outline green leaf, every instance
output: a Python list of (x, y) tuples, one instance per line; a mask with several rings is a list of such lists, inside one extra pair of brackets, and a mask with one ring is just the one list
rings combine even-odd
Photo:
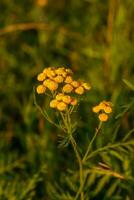
[(93, 193), (94, 197), (95, 196), (102, 190), (103, 190), (103, 189), (105, 186), (105, 184), (106, 186), (109, 181), (110, 177), (111, 176), (105, 175), (103, 176), (102, 176), (98, 182), (98, 183)]
[(120, 180), (117, 180), (113, 182), (109, 188), (106, 193), (106, 198), (110, 198), (112, 196), (120, 182)]
[(125, 79), (123, 79), (123, 81), (130, 89), (134, 91), (134, 85), (127, 80)]

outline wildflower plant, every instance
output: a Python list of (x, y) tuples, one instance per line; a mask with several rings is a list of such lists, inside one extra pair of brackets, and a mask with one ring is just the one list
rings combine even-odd
[[(109, 101), (104, 101), (106, 100), (101, 101), (98, 105), (95, 105), (91, 110), (98, 115), (98, 126), (96, 129), (92, 139), (88, 143), (86, 151), (83, 153), (80, 151), (76, 141), (73, 133), (75, 132), (77, 127), (77, 123), (73, 121), (73, 113), (77, 111), (77, 107), (79, 106), (79, 102), (81, 98), (86, 92), (90, 92), (91, 86), (90, 84), (84, 81), (80, 80), (74, 80), (73, 73), (71, 69), (67, 69), (63, 67), (56, 68), (52, 67), (48, 67), (43, 70), (39, 75), (38, 73), (37, 79), (39, 83), (36, 89), (37, 94), (42, 95), (48, 95), (50, 99), (49, 102), (49, 107), (55, 111), (60, 119), (59, 123), (55, 123), (48, 114), (46, 110), (43, 109), (37, 104), (35, 92), (34, 95), (35, 104), (46, 119), (51, 123), (60, 129), (65, 133), (63, 140), (60, 145), (66, 146), (71, 143), (78, 163), (79, 169), (79, 187), (74, 197), (68, 199), (78, 200), (76, 199), (84, 200), (90, 198), (85, 195), (86, 181), (87, 176), (85, 174), (85, 170), (86, 162), (92, 157), (103, 150), (103, 148), (101, 148), (92, 152), (92, 146), (100, 131), (103, 123), (107, 122), (113, 110), (113, 104)], [(103, 163), (99, 163), (99, 167), (91, 169), (96, 172), (104, 174), (107, 173), (110, 175), (120, 179), (125, 179), (122, 175), (109, 169), (107, 165)], [(104, 149), (117, 147), (121, 145), (119, 144), (108, 147), (104, 147)], [(103, 168), (108, 168), (108, 170), (103, 170)], [(120, 144), (123, 146), (125, 143)]]

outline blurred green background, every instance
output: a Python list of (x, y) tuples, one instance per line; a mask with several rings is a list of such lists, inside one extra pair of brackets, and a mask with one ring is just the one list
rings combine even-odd
[[(37, 110), (33, 102), (33, 86), (37, 85), (36, 76), (44, 67), (53, 66), (62, 66), (71, 68), (74, 72), (76, 76), (90, 82), (92, 86), (92, 90), (83, 100), (77, 116), (81, 121), (80, 126), (75, 137), (79, 144), (82, 148), (86, 145), (87, 139), (91, 138), (97, 123), (95, 116), (91, 111), (91, 107), (95, 104), (104, 99), (113, 101), (114, 107), (114, 112), (110, 120), (105, 126), (105, 135), (103, 138), (106, 144), (110, 140), (120, 140), (126, 133), (132, 129), (134, 124), (133, 93), (132, 86), (128, 87), (123, 81), (125, 79), (134, 84), (134, 0), (36, 0), (0, 0), (0, 200), (50, 200), (54, 199), (69, 200), (72, 198), (60, 195), (56, 196), (54, 185), (58, 188), (59, 193), (70, 192), (74, 196), (74, 190), (73, 192), (68, 188), (66, 175), (68, 168), (72, 170), (77, 168), (77, 164), (74, 165), (75, 156), (71, 147), (59, 149), (57, 135), (61, 132), (47, 122)], [(101, 189), (95, 190), (97, 186), (96, 180), (92, 178), (89, 184), (91, 188), (91, 199), (102, 200), (133, 200), (133, 181), (120, 183), (116, 182), (110, 179), (109, 184), (115, 183), (112, 190), (107, 194), (107, 189), (102, 182)], [(115, 164), (117, 170), (133, 177), (134, 169), (133, 151), (120, 158), (121, 163)], [(96, 142), (98, 146), (103, 145), (102, 138)], [(47, 102), (43, 96), (40, 100), (45, 105)], [(63, 191), (56, 184), (56, 182), (63, 187)]]

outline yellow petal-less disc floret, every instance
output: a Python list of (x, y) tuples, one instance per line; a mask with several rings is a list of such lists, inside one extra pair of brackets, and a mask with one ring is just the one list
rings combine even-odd
[(56, 99), (59, 101), (61, 101), (63, 96), (65, 95), (63, 93), (59, 93), (56, 95)]
[(46, 71), (47, 77), (52, 78), (56, 75), (54, 70), (52, 69), (48, 69), (47, 73)]
[(43, 71), (44, 74), (47, 75), (48, 68), (45, 68)]
[(57, 75), (63, 75), (61, 74), (65, 73), (65, 68), (62, 67), (55, 70), (55, 71)]
[(101, 109), (103, 109), (108, 106), (111, 107), (112, 105), (112, 103), (108, 101), (102, 101), (101, 103), (100, 101), (99, 107), (100, 105)]
[(105, 122), (108, 120), (108, 115), (104, 113), (100, 113), (102, 114), (98, 114), (100, 115), (98, 116), (100, 121)]
[(71, 101), (71, 97), (68, 95), (64, 95), (62, 98), (63, 102), (69, 104)]
[(84, 83), (81, 85), (85, 88), (83, 89), (90, 90), (91, 88), (91, 87), (88, 83)]
[(37, 86), (36, 90), (38, 94), (42, 94), (45, 93), (46, 89), (43, 85), (38, 85), (40, 86)]
[(57, 90), (58, 86), (59, 85), (55, 82), (51, 80), (50, 80), (47, 85), (47, 87), (50, 91), (54, 91)]
[(78, 81), (73, 81), (72, 80), (71, 85), (76, 88), (80, 86), (78, 85), (80, 85)]
[(67, 75), (68, 74), (64, 71), (62, 74), (63, 77), (65, 78)]
[(81, 86), (77, 88), (76, 87), (75, 91), (77, 94), (82, 95), (84, 92), (84, 88)]
[(57, 106), (57, 108), (59, 111), (63, 111), (67, 108), (67, 104), (63, 102), (59, 102)]
[(108, 114), (110, 114), (112, 112), (112, 108), (108, 106), (104, 107), (104, 112)]
[(45, 80), (46, 76), (44, 73), (40, 73), (39, 75), (38, 73), (37, 79), (38, 81), (42, 81)]
[(43, 81), (43, 85), (46, 87), (49, 85), (51, 80), (49, 79), (47, 79)]
[(74, 106), (77, 105), (78, 101), (76, 100), (78, 99), (72, 98), (70, 104)]
[(55, 77), (54, 80), (54, 81), (58, 83), (62, 83), (64, 80), (64, 78), (60, 75), (59, 75)]
[(99, 105), (95, 106), (92, 108), (93, 112), (97, 113), (100, 112), (101, 109)]
[(68, 84), (72, 82), (73, 80), (71, 76), (67, 76), (65, 80), (65, 83), (69, 83)]
[(50, 103), (50, 107), (52, 108), (56, 108), (59, 102), (55, 99), (53, 99)]
[(63, 92), (67, 93), (71, 93), (73, 89), (73, 87), (69, 84), (67, 84), (63, 86)]

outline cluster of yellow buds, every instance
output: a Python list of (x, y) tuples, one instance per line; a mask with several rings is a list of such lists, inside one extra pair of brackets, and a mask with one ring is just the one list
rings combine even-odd
[(103, 101), (101, 102), (97, 105), (93, 107), (93, 112), (97, 113), (100, 115), (98, 116), (100, 121), (104, 122), (107, 121), (109, 116), (107, 115), (110, 114), (112, 111), (112, 103), (107, 101)]
[[(37, 80), (41, 82), (41, 84), (37, 86), (36, 90), (38, 94), (42, 94), (46, 92), (46, 90), (53, 92), (55, 91), (55, 99), (53, 99), (50, 103), (50, 107), (55, 108), (56, 108), (61, 111), (65, 110), (67, 107), (67, 105), (76, 105), (77, 103), (77, 99), (72, 98), (71, 96), (65, 94), (70, 94), (76, 95), (74, 94), (83, 95), (86, 90), (90, 90), (91, 88), (91, 87), (88, 83), (74, 80), (72, 76), (73, 73), (71, 69), (67, 69), (63, 67), (56, 68), (50, 67), (46, 68), (45, 68), (42, 73), (38, 74), (37, 79)], [(62, 96), (63, 97), (59, 99), (60, 96)]]
[(63, 93), (60, 93), (56, 95), (55, 99), (51, 100), (50, 105), (51, 108), (56, 108), (60, 111), (64, 111), (69, 105), (75, 106), (77, 103), (77, 99), (73, 98), (68, 95), (64, 95)]

